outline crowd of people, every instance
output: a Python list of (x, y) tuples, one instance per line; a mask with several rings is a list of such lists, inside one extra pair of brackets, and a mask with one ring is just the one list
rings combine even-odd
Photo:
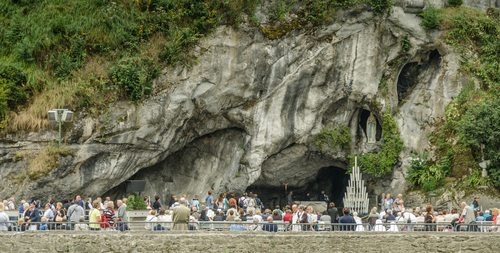
[[(326, 211), (314, 210), (311, 206), (297, 205), (293, 203), (292, 192), (287, 196), (285, 208), (281, 209), (279, 205), (266, 209), (256, 193), (243, 193), (239, 199), (232, 193), (228, 199), (226, 193), (221, 193), (218, 198), (213, 196), (211, 189), (202, 201), (196, 195), (190, 202), (184, 194), (180, 199), (174, 195), (165, 208), (161, 205), (159, 196), (155, 196), (155, 200), (152, 204), (148, 197), (144, 197), (144, 203), (150, 212), (145, 221), (145, 229), (156, 231), (161, 230), (194, 230), (198, 229), (197, 225), (199, 221), (230, 222), (230, 231), (241, 231), (245, 230), (277, 232), (278, 228), (276, 221), (280, 221), (286, 231), (320, 231), (337, 229), (341, 231), (364, 231), (361, 217), (347, 208), (343, 208), (339, 216), (339, 210), (333, 202), (328, 202), (328, 196), (322, 192), (318, 199), (329, 203)], [(65, 199), (62, 203), (51, 200), (45, 205), (42, 214), (38, 201), (34, 200), (28, 203), (22, 199), (19, 208), (15, 209), (15, 198), (0, 203), (0, 230), (24, 231), (29, 230), (116, 230), (124, 231), (130, 230), (126, 209), (127, 199), (121, 199), (114, 202), (108, 196), (103, 203), (102, 198), (82, 200), (80, 196), (76, 196), (74, 200)], [(373, 208), (367, 218), (370, 230), (379, 231), (389, 230), (394, 231), (395, 227), (387, 227), (381, 223), (403, 222), (409, 224), (417, 222), (426, 223), (426, 231), (435, 229), (432, 224), (438, 222), (449, 222), (454, 228), (466, 224), (468, 231), (470, 225), (477, 221), (491, 221), (496, 224), (500, 209), (494, 208), (483, 213), (478, 208), (479, 197), (469, 206), (463, 201), (461, 212), (456, 207), (449, 210), (434, 210), (433, 206), (429, 205), (423, 208), (406, 208), (401, 193), (396, 199), (392, 199), (390, 194), (383, 194), (378, 206)], [(19, 210), (19, 216), (16, 226), (10, 226), (10, 223), (2, 223), (10, 220), (3, 210)], [(402, 230), (412, 230), (413, 226), (405, 226)], [(339, 223), (335, 228), (330, 223)], [(491, 230), (499, 230), (495, 226)]]

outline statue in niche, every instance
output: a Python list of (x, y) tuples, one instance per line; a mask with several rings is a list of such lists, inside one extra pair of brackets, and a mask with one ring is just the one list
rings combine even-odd
[(368, 143), (376, 143), (376, 119), (371, 112), (370, 115), (367, 121), (366, 132), (368, 139)]

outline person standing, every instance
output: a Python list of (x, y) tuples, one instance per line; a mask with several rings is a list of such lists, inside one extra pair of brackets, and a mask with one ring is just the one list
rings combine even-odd
[(310, 192), (308, 191), (305, 192), (306, 196), (304, 197), (304, 201), (311, 201), (310, 194)]
[(5, 213), (4, 204), (2, 203), (0, 203), (0, 231), (7, 231), (10, 224), (8, 223), (9, 219), (9, 216)]
[(176, 197), (177, 196), (173, 195), (172, 194), (171, 199), (169, 203), (168, 207), (172, 207), (176, 201), (175, 202)]
[(118, 200), (117, 203), (118, 209), (117, 214), (118, 212), (118, 218), (122, 218), (123, 222), (128, 222), (128, 219), (126, 211), (126, 205), (124, 205), (122, 200)]
[(110, 226), (109, 229), (111, 229), (117, 220), (116, 215), (113, 209), (114, 208), (114, 204), (113, 201), (108, 201), (107, 203), (107, 207), (108, 208), (104, 209), (103, 213), (107, 220)]
[[(461, 205), (463, 209), (462, 214), (461, 213), (459, 220), (455, 223), (460, 223), (460, 221), (465, 224), (470, 224), (470, 222), (475, 221), (475, 217), (474, 212), (471, 206), (466, 206), (468, 205), (464, 202), (462, 202)], [(467, 228), (467, 231), (469, 231), (469, 225)]]
[(160, 197), (158, 196), (155, 197), (155, 202), (153, 204), (153, 209), (157, 212), (155, 213), (159, 213), (160, 208), (161, 210), (161, 205), (159, 201), (160, 201)]
[(15, 198), (13, 197), (11, 197), (8, 203), (8, 209), (11, 210), (15, 210)]
[(328, 196), (326, 195), (324, 190), (322, 190), (318, 197), (318, 201), (323, 201), (327, 203), (328, 203)]
[(478, 202), (480, 198), (478, 197), (480, 196), (476, 196), (474, 199), (473, 204), (474, 209), (477, 209), (479, 207), (479, 203)]
[(190, 207), (189, 202), (187, 199), (187, 195), (185, 194), (183, 194), (182, 197), (183, 198), (186, 200), (184, 205), (189, 208)]
[(191, 203), (191, 207), (194, 211), (195, 207), (197, 211), (198, 209), (199, 211), (199, 195), (195, 195), (195, 197), (192, 201)]
[(88, 198), (86, 203), (85, 204), (85, 209), (89, 210), (93, 208), (92, 201), (92, 199), (90, 198)]
[(173, 211), (172, 221), (174, 222), (173, 226), (173, 230), (188, 230), (188, 224), (190, 216), (190, 210), (184, 205), (186, 201), (183, 197), (180, 200), (180, 205), (174, 208)]
[(210, 208), (208, 209), (213, 209), (214, 202), (213, 195), (212, 197), (213, 192), (214, 191), (210, 190), (209, 189), (208, 194), (205, 199), (206, 205), (206, 206)]
[[(68, 214), (67, 216), (70, 222), (78, 222), (78, 221), (81, 216), (85, 216), (85, 212), (83, 208), (83, 207), (80, 206), (77, 200), (75, 200), (73, 204), (73, 205), (70, 206), (67, 212)], [(73, 230), (75, 224), (71, 224), (71, 230)]]
[[(31, 222), (40, 222), (41, 220), (41, 219), (38, 208), (37, 209), (38, 204), (37, 202), (33, 200), (29, 208), (29, 218), (27, 215), (25, 218), (26, 222), (30, 223)], [(34, 224), (36, 225), (31, 225), (29, 226), (29, 230), (37, 230), (38, 226), (38, 225)]]
[(238, 206), (241, 208), (246, 210), (246, 209), (248, 205), (248, 203), (246, 197), (247, 193), (243, 193), (242, 198), (241, 196), (238, 200)]
[(268, 217), (267, 219), (268, 223), (263, 225), (262, 230), (264, 231), (273, 232), (277, 232), (278, 230), (277, 224), (273, 224), (273, 219), (272, 217)]
[[(257, 204), (257, 205), (256, 209), (261, 210), (263, 207), (264, 209), (264, 206), (261, 200), (259, 199), (257, 194), (254, 194), (255, 200)], [(290, 205), (289, 207), (291, 207)]]
[(95, 200), (93, 203), (92, 207), (93, 207), (89, 212), (89, 218), (90, 226), (89, 224), (90, 230), (92, 230), (96, 231), (100, 230), (100, 224), (97, 223), (101, 221), (101, 215), (99, 210), (98, 209), (100, 206), (100, 202), (99, 200)]
[(237, 207), (237, 202), (235, 198), (235, 194), (234, 193), (230, 195), (230, 199), (228, 201), (229, 209), (236, 209)]
[(336, 223), (338, 216), (338, 210), (335, 206), (335, 204), (334, 202), (330, 202), (329, 207), (328, 211), (327, 209), (328, 214), (330, 217), (332, 222), (335, 223)]
[[(424, 223), (434, 223), (436, 222), (436, 218), (433, 215), (433, 207), (432, 205), (428, 205), (426, 208), (426, 212), (428, 212), (425, 214)], [(436, 227), (433, 225), (426, 225), (425, 228), (426, 231), (436, 231)]]
[(350, 209), (346, 208), (344, 208), (343, 211), (344, 216), (340, 217), (339, 219), (339, 223), (344, 224), (353, 224), (351, 225), (343, 225), (339, 226), (341, 232), (342, 231), (354, 231), (356, 222), (353, 217), (349, 215), (350, 213)]
[(290, 191), (289, 195), (287, 195), (287, 205), (291, 207), (293, 205), (292, 194), (293, 196), (293, 191)]
[[(78, 205), (82, 207), (83, 210), (84, 207), (84, 203), (80, 196), (78, 194), (75, 199)], [(75, 222), (77, 221), (76, 219)], [(79, 220), (79, 217), (78, 218)]]

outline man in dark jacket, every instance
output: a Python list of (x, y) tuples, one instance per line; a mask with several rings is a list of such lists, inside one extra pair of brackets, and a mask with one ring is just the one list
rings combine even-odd
[(160, 207), (161, 209), (161, 205), (159, 201), (161, 199), (159, 198), (161, 197), (157, 196), (155, 198), (156, 201), (153, 204), (153, 205), (152, 209), (156, 211), (158, 214)]
[(324, 190), (322, 190), (318, 197), (318, 201), (323, 201), (328, 203), (328, 196), (326, 195)]
[(278, 230), (277, 224), (273, 224), (273, 218), (271, 217), (269, 217), (267, 218), (268, 224), (264, 224), (262, 230), (264, 231), (273, 232), (277, 232)]
[(328, 211), (327, 209), (328, 213), (328, 214), (331, 218), (331, 219), (334, 224), (337, 220), (338, 216), (338, 210), (335, 206), (335, 203), (334, 202), (330, 202), (330, 205)]
[(350, 210), (348, 208), (344, 208), (343, 211), (344, 216), (340, 217), (339, 219), (339, 223), (352, 224), (354, 225), (339, 225), (340, 231), (354, 231), (355, 229), (355, 225), (356, 223), (354, 219), (350, 214)]
[[(29, 208), (30, 212), (30, 216), (29, 217), (25, 217), (25, 221), (29, 223), (30, 222), (41, 222), (41, 220), (40, 213), (37, 207), (37, 205), (38, 205), (36, 201), (32, 201), (30, 206)], [(39, 225), (32, 225), (31, 224), (30, 229), (33, 230), (35, 229), (31, 229), (32, 227), (33, 226), (37, 226)]]
[(174, 205), (176, 196), (174, 195), (172, 195), (171, 199), (167, 208), (167, 211), (170, 207), (174, 207), (172, 206)]

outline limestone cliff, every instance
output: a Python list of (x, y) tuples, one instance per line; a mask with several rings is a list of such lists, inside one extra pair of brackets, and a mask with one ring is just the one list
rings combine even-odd
[[(76, 157), (62, 157), (58, 167), (36, 181), (15, 178), (27, 165), (27, 160), (15, 161), (15, 152), (29, 150), (37, 153), (40, 147), (57, 138), (56, 128), (36, 133), (20, 133), (3, 138), (0, 165), (0, 197), (5, 198), (12, 194), (19, 199), (65, 198), (77, 194), (96, 197), (105, 194), (120, 196), (125, 195), (123, 181), (130, 179), (148, 180), (145, 195), (159, 195), (164, 201), (172, 194), (205, 195), (207, 191), (237, 193), (252, 189), (267, 200), (281, 196), (285, 182), (293, 190), (320, 187), (326, 170), (336, 174), (333, 186), (340, 185), (347, 166), (347, 152), (336, 150), (319, 151), (314, 144), (314, 136), (324, 127), (334, 123), (348, 126), (352, 135), (350, 154), (377, 152), (382, 138), (379, 124), (376, 144), (368, 145), (365, 131), (366, 119), (371, 111), (381, 125), (382, 116), (389, 107), (395, 118), (406, 148), (401, 154), (391, 174), (378, 178), (365, 175), (370, 184), (370, 195), (385, 191), (397, 193), (405, 191), (405, 166), (409, 153), (429, 149), (428, 134), (434, 130), (434, 124), (443, 117), (446, 104), (459, 94), (464, 82), (457, 71), (458, 59), (452, 49), (440, 41), (440, 31), (425, 32), (419, 24), (420, 18), (395, 6), (393, 13), (376, 16), (368, 5), (339, 11), (335, 22), (319, 27), (307, 25), (295, 27), (282, 36), (271, 39), (263, 31), (271, 24), (251, 25), (246, 18), (240, 27), (219, 27), (216, 32), (201, 40), (194, 53), (199, 62), (191, 67), (179, 65), (165, 69), (154, 83), (155, 94), (137, 105), (125, 102), (117, 102), (108, 115), (93, 118), (84, 110), (77, 114), (75, 122), (65, 130), (63, 143), (76, 152)], [(401, 38), (407, 35), (413, 47), (407, 52), (403, 52)], [(381, 79), (388, 80), (388, 86), (380, 87)]]

